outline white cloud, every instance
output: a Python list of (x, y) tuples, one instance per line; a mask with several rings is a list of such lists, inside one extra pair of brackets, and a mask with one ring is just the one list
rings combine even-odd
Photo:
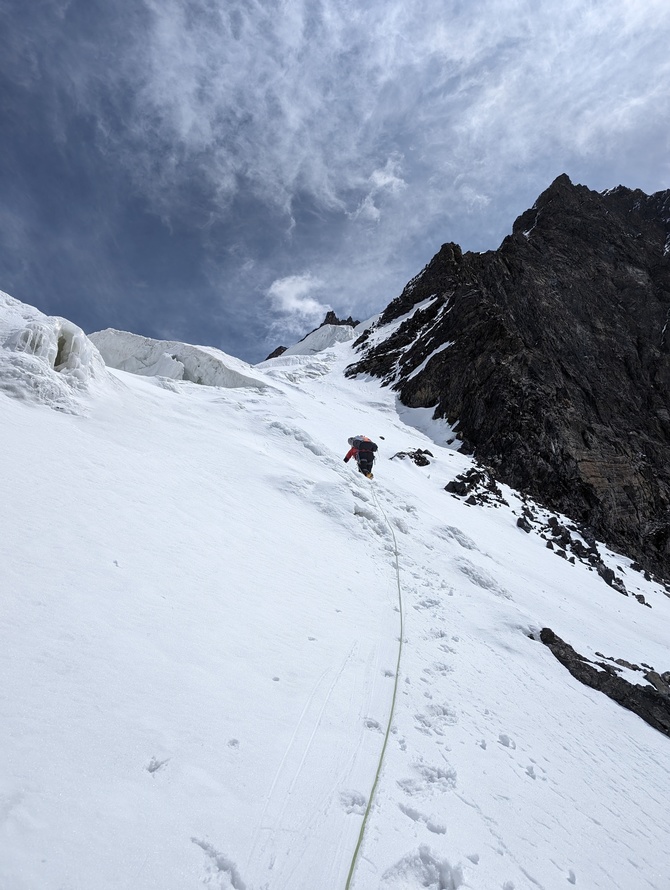
[(267, 292), (275, 310), (282, 313), (299, 316), (302, 321), (314, 320), (323, 316), (330, 307), (318, 300), (313, 294), (322, 288), (323, 283), (309, 273), (290, 276), (274, 280)]
[(382, 168), (374, 170), (369, 178), (374, 191), (378, 193), (385, 192), (396, 195), (403, 191), (406, 188), (407, 184), (401, 175), (402, 159), (403, 158), (396, 154), (387, 160), (386, 165)]
[[(392, 297), (446, 239), (476, 249), (495, 248), (515, 218), (561, 171), (596, 189), (623, 183), (648, 190), (667, 187), (670, 171), (667, 121), (670, 117), (670, 4), (665, 0), (550, 0), (482, 0), (477, 4), (445, 0), (371, 0), (362, 5), (343, 0), (143, 0), (143, 4), (120, 0), (108, 15), (133, 15), (124, 41), (118, 32), (98, 60), (82, 40), (57, 56), (69, 61), (58, 88), (75, 92), (82, 115), (98, 119), (97, 135), (108, 156), (122, 163), (135, 191), (166, 220), (185, 220), (207, 232), (223, 221), (231, 240), (211, 249), (212, 280), (231, 282), (228, 299), (234, 304), (243, 262), (254, 281), (248, 292), (269, 293), (274, 309), (287, 317), (312, 321), (324, 308), (318, 296), (325, 291), (339, 313), (370, 314)], [(266, 224), (261, 238), (244, 215), (250, 202)], [(313, 274), (281, 277), (294, 268), (312, 270)]]
[(271, 341), (288, 339), (291, 343), (300, 338), (311, 328), (317, 327), (323, 320), (330, 306), (320, 301), (316, 296), (323, 288), (323, 282), (309, 273), (289, 276), (274, 280), (266, 292), (276, 316), (269, 326), (268, 337)]
[[(143, 0), (149, 17), (109, 74), (133, 96), (121, 133), (99, 129), (124, 159), (138, 187), (166, 217), (190, 201), (194, 179), (202, 195), (203, 213), (226, 217), (237, 194), (248, 194), (285, 213), (285, 227), (291, 227), (295, 203), (306, 199), (323, 212), (340, 213), (354, 223), (379, 222), (391, 197), (421, 208), (423, 221), (441, 214), (453, 197), (453, 173), (470, 176), (473, 193), (488, 195), (512, 176), (522, 180), (520, 165), (546, 169), (551, 155), (555, 175), (571, 160), (623, 149), (632, 157), (657, 122), (670, 114), (670, 6), (663, 0), (555, 0), (535, 5), (523, 0), (485, 0), (477, 5), (439, 0), (373, 0), (359, 8), (341, 0), (267, 2), (203, 0)], [(89, 89), (97, 90), (99, 72), (90, 72)], [(86, 91), (79, 76), (72, 78), (78, 92)]]
[(406, 188), (407, 184), (401, 175), (402, 158), (397, 153), (389, 157), (384, 167), (373, 170), (368, 179), (369, 192), (360, 202), (356, 210), (348, 215), (350, 219), (360, 219), (378, 223), (381, 218), (381, 211), (378, 204), (387, 197), (396, 197)]
[(372, 193), (370, 193), (361, 201), (359, 205), (353, 213), (349, 214), (349, 219), (360, 219), (375, 223), (378, 223), (381, 218), (381, 212), (375, 203)]

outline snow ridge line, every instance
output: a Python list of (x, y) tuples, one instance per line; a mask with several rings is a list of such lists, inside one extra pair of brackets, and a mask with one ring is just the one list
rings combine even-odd
[(357, 843), (353, 854), (344, 890), (350, 890), (351, 885), (365, 833), (368, 819), (380, 777), (395, 710), (404, 637), (404, 618), (402, 592), (400, 576), (398, 548), (396, 536), (392, 526), (377, 497), (375, 486), (371, 486), (374, 501), (382, 514), (392, 536), (394, 548), (394, 554), (400, 621), (400, 634), (394, 684), (390, 710), (382, 747), (375, 776), (361, 825)]

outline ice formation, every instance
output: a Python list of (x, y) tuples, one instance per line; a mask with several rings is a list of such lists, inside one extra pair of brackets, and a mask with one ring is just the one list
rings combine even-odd
[(99, 352), (79, 327), (63, 318), (46, 315), (0, 291), (0, 391), (14, 397), (70, 412), (77, 412), (80, 407), (79, 396), (89, 389), (92, 382), (109, 379)]
[(99, 350), (107, 365), (116, 369), (140, 375), (163, 377), (210, 386), (229, 388), (265, 388), (268, 384), (248, 364), (213, 347), (196, 346), (173, 341), (158, 340), (112, 329), (106, 329), (89, 335), (91, 340)]

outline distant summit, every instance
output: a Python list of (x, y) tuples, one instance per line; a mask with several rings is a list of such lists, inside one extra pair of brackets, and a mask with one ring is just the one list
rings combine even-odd
[[(322, 328), (328, 326), (348, 326), (354, 328), (361, 322), (355, 320), (350, 316), (346, 319), (339, 319), (334, 311), (330, 310), (326, 313), (323, 323), (303, 337), (295, 346), (290, 348), (290, 354), (297, 354), (303, 351), (299, 345), (303, 344)], [(266, 361), (280, 356), (287, 352), (287, 347), (283, 346), (279, 346), (267, 356)], [(337, 340), (342, 340), (353, 339), (353, 337), (343, 336), (337, 334), (332, 338), (334, 343)], [(319, 338), (319, 342), (323, 341), (323, 338)], [(315, 350), (309, 349), (310, 353)]]
[(339, 319), (334, 311), (330, 310), (327, 313), (323, 322), (319, 327), (326, 325), (348, 325), (354, 327), (361, 323), (350, 316), (346, 319)]
[(650, 195), (621, 186), (599, 194), (561, 175), (517, 221), (497, 251), (464, 254), (456, 243), (445, 244), (425, 268), (382, 313), (371, 338), (369, 330), (358, 339), (361, 358), (348, 372), (374, 374), (397, 390), (405, 406), (434, 408), (434, 416), (455, 424), (459, 438), (505, 482), (588, 526), (613, 546), (631, 553), (645, 566), (670, 578), (670, 193), (670, 189)]

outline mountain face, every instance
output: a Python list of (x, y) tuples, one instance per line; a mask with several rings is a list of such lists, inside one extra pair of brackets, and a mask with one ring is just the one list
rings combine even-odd
[(481, 254), (464, 252), (454, 243), (445, 244), (427, 266), (385, 310), (376, 325), (393, 331), (383, 339), (368, 332), (358, 340), (362, 357), (347, 372), (375, 374), (396, 390), (405, 406), (434, 408), (434, 416), (455, 423), (458, 437), (499, 479), (573, 518), (653, 571), (670, 576), (670, 190), (648, 195), (619, 186), (601, 194), (560, 176), (519, 219), (498, 250)]
[[(107, 330), (88, 337), (75, 325), (0, 293), (0, 420), (3, 468), (0, 549), (0, 677), (0, 889), (5, 890), (180, 890), (204, 886), (221, 890), (530, 890), (668, 890), (667, 800), (670, 794), (670, 594), (662, 585), (631, 570), (631, 562), (501, 483), (454, 445), (452, 429), (428, 409), (407, 409), (377, 380), (344, 378), (356, 354), (351, 326), (325, 324), (283, 355), (253, 367), (216, 349)], [(351, 435), (368, 432), (379, 445), (372, 482), (343, 460)], [(368, 344), (388, 336), (406, 315), (368, 334)]]

